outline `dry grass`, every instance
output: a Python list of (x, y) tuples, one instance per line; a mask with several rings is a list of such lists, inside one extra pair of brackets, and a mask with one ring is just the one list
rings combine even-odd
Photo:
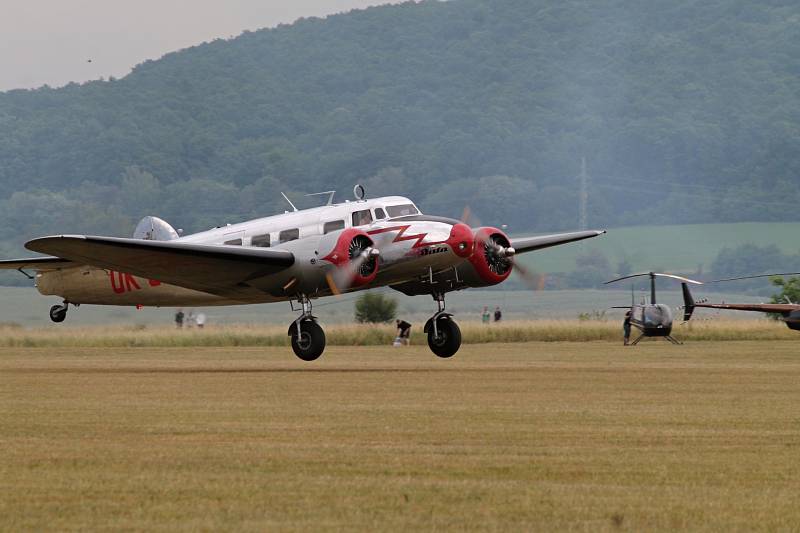
[(0, 351), (0, 530), (85, 529), (187, 530), (581, 530), (796, 530), (800, 521), (800, 345), (794, 342), (694, 343), (676, 347), (656, 342), (625, 350), (613, 343), (472, 344), (449, 361), (437, 360), (420, 345), (406, 349), (333, 347), (315, 364), (301, 363), (283, 348), (40, 349), (6, 348)]
[[(0, 325), (0, 347), (179, 347), (202, 346), (220, 347), (241, 346), (288, 346), (287, 325), (242, 325), (210, 327), (202, 330), (194, 329), (177, 330), (171, 327), (125, 326), (96, 326), (81, 328), (66, 328), (55, 326), (28, 329), (16, 326), (5, 326)], [(498, 324), (485, 325), (473, 322), (460, 323), (465, 344), (502, 342), (555, 342), (618, 341), (621, 337), (621, 323), (605, 321), (550, 320), (509, 321)], [(674, 336), (684, 340), (798, 340), (799, 334), (788, 329), (783, 323), (766, 319), (754, 320), (729, 320), (697, 321), (674, 327)], [(326, 335), (329, 346), (376, 346), (390, 344), (396, 331), (392, 325), (351, 325), (326, 325)], [(412, 341), (417, 344), (426, 343), (421, 324), (417, 324), (413, 331)]]

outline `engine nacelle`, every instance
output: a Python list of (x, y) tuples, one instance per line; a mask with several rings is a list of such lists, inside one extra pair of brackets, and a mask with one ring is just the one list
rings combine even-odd
[(321, 260), (328, 262), (337, 268), (333, 275), (347, 278), (344, 283), (349, 287), (358, 287), (371, 283), (378, 274), (378, 252), (371, 237), (364, 231), (354, 228), (350, 228), (341, 231), (327, 234), (319, 241), (318, 250)]
[(497, 228), (489, 227), (481, 227), (474, 230), (474, 249), (472, 255), (458, 267), (458, 273), (460, 278), (467, 287), (482, 287), (495, 285), (507, 280), (513, 268), (513, 259), (514, 251), (506, 234)]

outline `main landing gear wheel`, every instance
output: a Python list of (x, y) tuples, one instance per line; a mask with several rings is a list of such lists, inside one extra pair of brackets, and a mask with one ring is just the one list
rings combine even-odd
[(64, 321), (67, 314), (68, 306), (66, 303), (61, 305), (55, 305), (51, 307), (49, 312), (49, 316), (52, 321), (56, 323), (60, 323)]
[(293, 323), (290, 327), (291, 342), (294, 353), (303, 361), (311, 361), (315, 360), (321, 356), (324, 350), (326, 343), (325, 335), (321, 326), (316, 322), (312, 320), (302, 320), (299, 324), (299, 335), (297, 323)]
[(461, 333), (457, 323), (448, 316), (442, 316), (435, 319), (435, 328), (432, 322), (427, 330), (428, 338), (428, 343), (430, 348), (434, 354), (441, 358), (447, 358), (451, 357), (459, 350), (461, 343)]

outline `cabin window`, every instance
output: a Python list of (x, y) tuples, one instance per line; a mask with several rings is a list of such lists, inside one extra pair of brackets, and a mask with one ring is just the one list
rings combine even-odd
[(402, 216), (415, 215), (419, 213), (416, 207), (412, 204), (402, 204), (404, 205), (388, 206), (387, 209), (388, 215), (391, 217), (398, 217)]
[(371, 211), (369, 209), (353, 212), (352, 217), (352, 226), (360, 226), (370, 224), (372, 221), (372, 216)]
[(323, 233), (325, 234), (343, 229), (345, 225), (344, 220), (337, 220), (335, 221), (331, 221), (324, 223), (323, 229)]
[(242, 239), (240, 238), (235, 239), (229, 240), (224, 242), (225, 245), (232, 245), (241, 246), (242, 244)]
[(270, 247), (271, 242), (270, 238), (270, 234), (264, 234), (262, 235), (256, 235), (251, 238), (251, 246), (262, 247)]
[(279, 242), (284, 243), (290, 241), (299, 239), (299, 229), (295, 228), (295, 229), (284, 230), (279, 233)]
[(382, 208), (376, 208), (375, 211), (375, 218), (378, 219), (384, 219), (386, 218), (386, 214)]

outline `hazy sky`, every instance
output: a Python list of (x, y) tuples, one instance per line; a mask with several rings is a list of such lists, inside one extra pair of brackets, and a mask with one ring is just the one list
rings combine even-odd
[(147, 59), (155, 59), (169, 52), (219, 37), (226, 38), (237, 35), (246, 29), (252, 30), (291, 22), (301, 17), (326, 15), (391, 2), (385, 0), (0, 0), (0, 90), (36, 87), (46, 84), (60, 86), (72, 81), (78, 82), (110, 76), (123, 77), (135, 65)]

